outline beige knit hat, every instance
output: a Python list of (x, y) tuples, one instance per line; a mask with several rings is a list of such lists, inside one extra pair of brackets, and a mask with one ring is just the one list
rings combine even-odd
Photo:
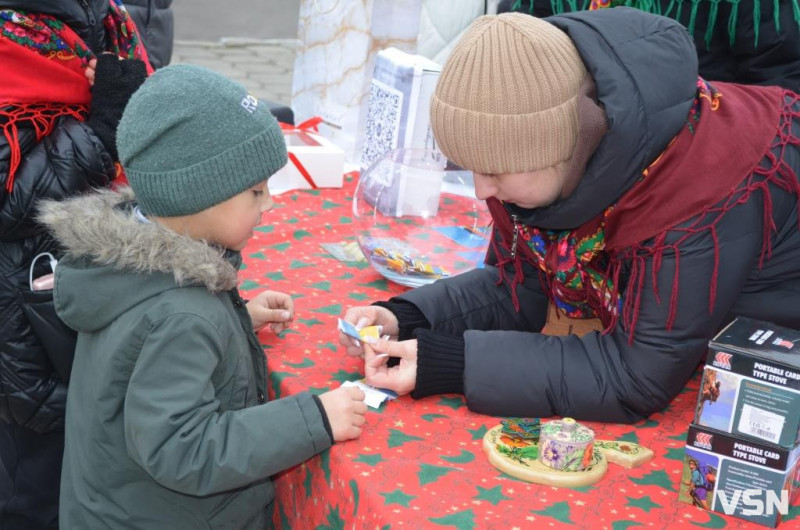
[(536, 170), (555, 165), (571, 157), (578, 134), (577, 101), (580, 87), (587, 73), (578, 52), (566, 33), (549, 23), (519, 12), (477, 18), (453, 50), (444, 67), (431, 102), (431, 125), (435, 139), (446, 156), (461, 167), (485, 174), (517, 173)]

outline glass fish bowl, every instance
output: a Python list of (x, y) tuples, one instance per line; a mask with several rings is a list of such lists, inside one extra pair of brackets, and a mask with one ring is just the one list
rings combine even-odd
[(476, 198), (472, 172), (453, 166), (439, 151), (420, 148), (406, 148), (389, 151), (361, 174), (353, 200), (353, 211), (357, 233), (357, 241), (368, 262), (385, 278), (405, 286), (416, 287), (459, 274), (482, 266), (490, 238), (490, 215), (485, 202)]

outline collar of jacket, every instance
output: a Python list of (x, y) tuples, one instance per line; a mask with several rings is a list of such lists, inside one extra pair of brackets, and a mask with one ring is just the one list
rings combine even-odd
[(237, 272), (241, 262), (241, 253), (219, 248), (204, 241), (196, 240), (172, 231), (156, 223), (143, 223), (136, 216), (132, 207), (119, 207), (124, 203), (133, 204), (134, 196), (129, 187), (116, 191), (102, 190), (62, 201), (46, 201), (39, 204), (39, 219), (51, 232), (62, 246), (69, 257), (90, 262), (98, 266), (112, 265), (116, 269), (145, 274), (158, 272), (172, 275), (177, 285), (202, 285), (214, 293), (234, 288), (237, 283)]

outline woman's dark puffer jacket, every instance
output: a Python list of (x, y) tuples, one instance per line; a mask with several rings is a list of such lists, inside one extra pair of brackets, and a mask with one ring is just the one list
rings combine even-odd
[[(0, 420), (24, 426), (40, 433), (63, 431), (66, 394), (66, 385), (57, 374), (39, 339), (32, 330), (22, 308), (21, 299), (23, 292), (29, 289), (29, 267), (34, 257), (43, 252), (49, 252), (59, 259), (60, 253), (44, 228), (35, 221), (37, 201), (44, 198), (61, 199), (96, 187), (107, 186), (114, 176), (114, 166), (111, 156), (89, 126), (71, 117), (61, 117), (49, 135), (38, 142), (31, 127), (19, 126), (19, 135), (22, 160), (16, 172), (11, 194), (6, 189), (10, 163), (10, 147), (4, 135), (0, 134)], [(89, 22), (100, 20), (108, 8), (107, 1), (65, 2), (52, 0), (40, 2), (0, 0), (0, 9), (20, 9), (50, 13), (70, 23), (93, 49), (102, 49), (104, 38), (102, 27)], [(49, 273), (49, 259), (39, 259), (35, 275)]]

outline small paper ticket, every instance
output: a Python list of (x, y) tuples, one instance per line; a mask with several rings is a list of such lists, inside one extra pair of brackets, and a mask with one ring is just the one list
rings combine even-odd
[(361, 389), (365, 392), (365, 402), (370, 408), (378, 409), (383, 402), (387, 400), (391, 400), (396, 398), (398, 395), (391, 391), (377, 388), (369, 385), (360, 380), (358, 381), (347, 381), (342, 384), (342, 387), (357, 387)]
[(351, 324), (339, 318), (337, 326), (340, 331), (349, 336), (358, 340), (362, 340), (368, 337), (371, 337), (376, 339), (380, 338), (380, 334), (382, 331), (382, 326), (372, 326), (361, 328), (357, 328)]

